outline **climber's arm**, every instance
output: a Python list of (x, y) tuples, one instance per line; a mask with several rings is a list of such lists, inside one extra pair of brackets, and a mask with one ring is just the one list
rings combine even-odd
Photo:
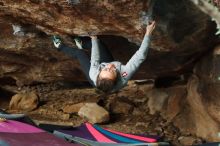
[(155, 22), (154, 20), (151, 24), (146, 27), (146, 32), (144, 38), (140, 47), (132, 57), (127, 63), (125, 66), (124, 71), (125, 69), (126, 73), (125, 79), (129, 80), (132, 76), (137, 70), (140, 66), (142, 62), (146, 59), (148, 53), (150, 41), (150, 37), (155, 27)]
[(89, 75), (91, 79), (94, 83), (94, 85), (97, 77), (97, 75), (98, 67), (100, 63), (100, 54), (99, 45), (99, 41), (96, 36), (91, 36), (92, 45), (91, 54), (91, 59), (90, 63), (91, 63), (89, 74)]

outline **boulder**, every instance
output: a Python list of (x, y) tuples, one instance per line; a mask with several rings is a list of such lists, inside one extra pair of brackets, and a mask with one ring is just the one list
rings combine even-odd
[(31, 111), (37, 108), (38, 104), (39, 104), (39, 100), (38, 95), (34, 92), (27, 92), (25, 93), (19, 93), (15, 95), (12, 97), (9, 105), (9, 109), (12, 110)]
[(90, 122), (94, 124), (96, 123), (100, 123), (107, 122), (109, 119), (110, 118), (109, 115), (108, 111), (107, 111), (102, 107), (98, 105), (95, 103), (86, 103), (85, 105), (81, 107), (78, 113), (78, 115), (82, 117), (87, 119)]

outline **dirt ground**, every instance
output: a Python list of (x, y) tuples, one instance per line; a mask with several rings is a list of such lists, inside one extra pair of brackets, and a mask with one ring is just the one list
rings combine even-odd
[[(87, 120), (80, 117), (75, 113), (69, 114), (63, 112), (63, 108), (69, 105), (82, 102), (95, 102), (102, 106), (109, 111), (110, 115), (110, 121), (106, 123), (100, 125), (103, 127), (107, 127), (118, 131), (122, 131), (126, 133), (132, 133), (141, 134), (156, 135), (161, 136), (163, 141), (167, 141), (174, 145), (182, 146), (179, 139), (184, 134), (181, 134), (180, 130), (174, 126), (172, 122), (169, 122), (161, 117), (159, 113), (152, 115), (149, 114), (149, 109), (147, 105), (147, 98), (140, 86), (144, 87), (144, 90), (146, 90), (153, 87), (151, 84), (147, 85), (139, 85), (131, 84), (119, 92), (111, 95), (104, 95), (99, 93), (94, 89), (90, 87), (83, 85), (77, 85), (76, 89), (76, 85), (68, 84), (54, 84), (44, 84), (32, 86), (25, 87), (18, 89), (15, 87), (9, 87), (11, 86), (3, 87), (18, 92), (23, 90), (30, 91), (36, 91), (36, 92), (40, 98), (40, 103), (37, 109), (27, 113), (37, 124), (42, 123), (64, 125), (68, 125), (77, 126), (86, 121)], [(7, 93), (8, 97), (4, 96), (1, 97), (0, 107), (8, 110), (8, 106), (10, 99), (11, 94)], [(196, 138), (194, 143), (202, 143), (202, 139)]]

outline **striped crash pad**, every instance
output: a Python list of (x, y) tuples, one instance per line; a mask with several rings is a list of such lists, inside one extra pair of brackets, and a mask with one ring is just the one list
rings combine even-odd
[[(74, 141), (80, 141), (86, 140), (84, 142), (88, 139), (87, 143), (92, 142), (106, 143), (117, 144), (121, 143), (126, 144), (134, 144), (153, 143), (159, 145), (160, 142), (158, 142), (159, 138), (160, 137), (154, 136), (147, 136), (131, 134), (128, 134), (112, 130), (105, 128), (101, 128), (101, 127), (97, 125), (93, 125), (89, 123), (85, 123), (78, 127), (75, 127), (71, 129), (61, 130), (55, 130), (54, 133), (56, 135), (59, 137), (60, 137)], [(168, 145), (168, 143), (163, 143), (163, 145)], [(98, 143), (96, 143), (97, 146)]]

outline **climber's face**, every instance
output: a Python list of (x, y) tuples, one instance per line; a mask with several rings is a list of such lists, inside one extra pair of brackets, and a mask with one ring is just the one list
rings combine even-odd
[(100, 78), (105, 79), (115, 80), (117, 76), (117, 73), (116, 68), (114, 64), (109, 64), (105, 66), (101, 71), (99, 75)]

